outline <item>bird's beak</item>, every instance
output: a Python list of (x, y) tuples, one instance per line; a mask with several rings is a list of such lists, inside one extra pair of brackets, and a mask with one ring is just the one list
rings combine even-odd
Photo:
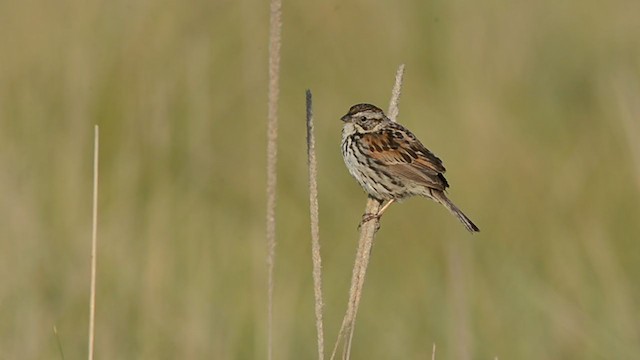
[(345, 122), (349, 121), (350, 120), (350, 116), (347, 114), (342, 117), (341, 118), (342, 121)]

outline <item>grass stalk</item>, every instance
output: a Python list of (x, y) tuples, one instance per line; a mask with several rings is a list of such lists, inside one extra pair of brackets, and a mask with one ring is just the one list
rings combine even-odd
[(392, 96), (390, 101), (388, 113), (391, 120), (395, 122), (399, 113), (399, 104), (404, 74), (405, 69), (405, 65), (401, 64), (397, 70), (393, 89), (392, 90)]
[(91, 256), (91, 268), (90, 291), (89, 318), (88, 353), (88, 359), (92, 360), (94, 355), (95, 321), (96, 280), (97, 258), (96, 260), (97, 250), (97, 226), (98, 204), (98, 188), (99, 162), (99, 129), (98, 125), (95, 125), (94, 132), (94, 156), (93, 179), (92, 229)]
[(53, 328), (53, 332), (56, 340), (57, 347), (60, 355), (61, 360), (64, 360), (65, 358), (62, 345), (59, 336), (57, 329), (57, 328), (54, 324)]
[[(335, 359), (337, 352), (342, 341), (346, 341), (342, 353), (342, 359), (348, 360), (350, 357), (352, 341), (355, 328), (355, 322), (371, 252), (375, 235), (380, 226), (379, 219), (375, 218), (361, 225), (355, 264), (353, 270), (347, 310), (345, 315), (335, 344), (332, 352), (331, 359)], [(397, 70), (389, 108), (390, 119), (394, 122), (399, 112), (399, 96), (400, 98), (404, 72), (404, 63)], [(365, 210), (365, 214), (375, 214), (379, 212), (381, 203), (374, 199), (368, 198)]]
[(280, 59), (282, 18), (281, 9), (282, 5), (281, 0), (270, 0), (269, 61), (268, 115), (267, 124), (267, 195), (266, 226), (268, 287), (267, 294), (267, 360), (273, 360), (273, 309), (274, 275), (276, 238), (275, 234), (276, 226), (275, 217), (277, 173), (276, 174), (277, 156), (278, 114), (279, 84)]
[(306, 113), (307, 135), (307, 143), (309, 178), (310, 212), (312, 251), (314, 292), (316, 324), (317, 336), (318, 358), (324, 360), (324, 346), (323, 315), (322, 313), (323, 305), (321, 267), (321, 259), (319, 235), (319, 221), (318, 198), (317, 175), (317, 165), (315, 149), (315, 142), (313, 118), (312, 105), (312, 94), (310, 90), (306, 90)]

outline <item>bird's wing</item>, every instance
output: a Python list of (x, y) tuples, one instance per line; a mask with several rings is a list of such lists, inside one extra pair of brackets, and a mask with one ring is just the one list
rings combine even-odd
[(445, 170), (441, 160), (422, 145), (411, 132), (403, 128), (398, 124), (394, 123), (395, 126), (390, 127), (374, 133), (362, 134), (362, 141), (368, 148), (371, 157), (380, 164), (385, 166), (388, 171), (395, 175), (400, 176), (436, 189), (443, 190), (449, 186), (443, 174)]

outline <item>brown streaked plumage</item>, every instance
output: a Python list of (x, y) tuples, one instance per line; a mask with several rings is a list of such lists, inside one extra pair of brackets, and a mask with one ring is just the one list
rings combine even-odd
[(387, 201), (378, 214), (371, 217), (380, 217), (390, 204), (398, 200), (417, 195), (427, 197), (443, 205), (463, 223), (470, 232), (479, 232), (478, 227), (444, 194), (449, 185), (443, 174), (446, 170), (439, 158), (431, 152), (406, 128), (388, 118), (380, 108), (370, 104), (358, 104), (351, 107), (348, 113), (341, 118), (344, 123), (342, 135), (342, 152), (345, 163), (351, 174), (369, 195), (381, 201)]

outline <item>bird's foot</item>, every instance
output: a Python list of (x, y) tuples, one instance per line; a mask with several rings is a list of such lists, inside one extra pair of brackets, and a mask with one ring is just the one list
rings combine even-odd
[(358, 230), (360, 230), (363, 225), (368, 222), (375, 219), (378, 220), (380, 219), (381, 215), (380, 213), (372, 214), (374, 213), (365, 213), (364, 215), (363, 213), (362, 219), (358, 226)]

